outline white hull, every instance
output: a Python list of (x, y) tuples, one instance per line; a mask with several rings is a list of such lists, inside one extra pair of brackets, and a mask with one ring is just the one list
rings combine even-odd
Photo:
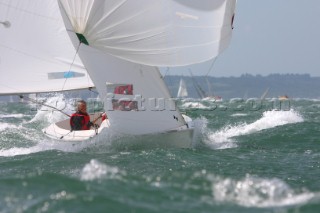
[(72, 142), (79, 141), (83, 141), (91, 139), (100, 133), (104, 129), (109, 127), (110, 125), (108, 119), (103, 121), (99, 124), (99, 128), (95, 129), (87, 130), (75, 131), (71, 131), (70, 124), (69, 125), (70, 120), (66, 118), (66, 120), (61, 121), (52, 124), (46, 128), (42, 130), (44, 134), (51, 138), (64, 141), (68, 141)]
[(177, 130), (163, 133), (135, 136), (131, 136), (121, 137), (111, 142), (112, 147), (118, 150), (137, 149), (141, 148), (143, 149), (166, 148), (192, 148), (194, 143), (193, 137), (194, 135), (194, 129), (192, 128), (181, 130)]
[[(165, 132), (153, 134), (137, 135), (118, 135), (121, 137), (115, 137), (116, 139), (110, 142), (113, 146), (120, 149), (127, 148), (143, 147), (144, 148), (192, 148), (193, 144), (193, 135), (194, 129), (191, 118), (187, 116), (183, 115), (184, 118), (188, 125), (175, 129)], [(66, 142), (81, 142), (92, 139), (103, 131), (106, 131), (107, 134), (110, 133), (115, 136), (115, 132), (113, 132), (108, 119), (103, 121), (104, 122), (99, 123), (100, 127), (96, 129), (76, 131), (71, 131), (69, 123), (69, 119), (67, 119), (53, 124), (42, 130), (44, 134), (53, 139)]]

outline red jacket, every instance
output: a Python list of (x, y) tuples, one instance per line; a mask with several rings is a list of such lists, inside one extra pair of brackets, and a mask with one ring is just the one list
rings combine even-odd
[(72, 114), (70, 118), (70, 122), (71, 130), (90, 130), (90, 128), (92, 124), (90, 121), (90, 116), (86, 113), (77, 112), (73, 114)]

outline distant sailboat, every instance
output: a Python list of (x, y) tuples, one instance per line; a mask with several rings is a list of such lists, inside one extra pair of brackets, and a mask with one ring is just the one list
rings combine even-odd
[(207, 78), (206, 79), (206, 80), (208, 87), (209, 94), (207, 94), (204, 90), (198, 83), (195, 79), (190, 69), (191, 78), (192, 76), (192, 81), (198, 95), (201, 99), (203, 101), (207, 101), (218, 102), (222, 101), (222, 98), (220, 96), (216, 96), (212, 95), (211, 86), (211, 85)]
[(196, 92), (200, 98), (201, 99), (203, 99), (207, 97), (207, 94), (206, 93), (201, 87), (195, 79), (193, 75), (193, 74), (190, 69), (189, 69), (193, 85), (196, 90)]
[(286, 95), (281, 95), (283, 96), (279, 96), (278, 99), (281, 101), (285, 100), (289, 100), (289, 97)]
[(219, 102), (223, 101), (222, 97), (220, 96), (214, 95), (213, 91), (212, 93), (212, 88), (211, 84), (208, 79), (209, 78), (206, 78), (206, 82), (208, 87), (208, 96), (203, 99), (204, 100), (208, 101)]
[(179, 87), (177, 95), (178, 98), (184, 98), (188, 96), (188, 93), (186, 84), (184, 80), (182, 79), (180, 79)]

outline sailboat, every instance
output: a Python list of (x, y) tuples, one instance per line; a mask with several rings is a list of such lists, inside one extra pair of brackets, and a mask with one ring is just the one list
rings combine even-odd
[[(30, 65), (19, 71), (28, 73), (26, 84), (29, 93), (52, 91), (61, 91), (74, 89), (95, 87), (104, 103), (104, 108), (108, 116), (108, 123), (103, 127), (111, 131), (123, 135), (145, 135), (167, 133), (178, 133), (185, 136), (181, 141), (181, 146), (191, 146), (186, 140), (192, 138), (191, 118), (181, 114), (170, 94), (159, 71), (159, 67), (167, 67), (184, 66), (209, 60), (220, 54), (228, 45), (231, 39), (233, 20), (236, 0), (206, 0), (199, 2), (176, 0), (153, 1), (147, 0), (126, 1), (110, 0), (103, 1), (69, 0), (59, 0), (60, 16), (56, 8), (56, 1), (43, 1), (37, 0), (37, 4), (26, 1), (12, 1), (6, 0), (2, 14), (7, 14), (6, 9), (24, 7), (20, 12), (40, 9), (29, 13), (17, 14), (22, 18), (30, 16), (29, 24), (19, 23), (15, 26), (23, 26), (14, 33), (26, 34), (20, 33), (26, 31), (37, 32), (41, 45), (37, 44), (37, 40), (29, 34), (30, 45), (21, 37), (21, 45), (27, 48), (14, 52), (15, 55), (28, 55), (29, 51), (35, 55), (32, 59), (36, 67)], [(8, 87), (6, 94), (14, 94), (21, 93), (25, 89), (17, 87), (15, 82), (11, 88), (4, 81), (0, 84)], [(60, 32), (65, 36), (65, 30), (60, 26), (61, 15), (66, 29), (74, 48), (69, 50), (70, 45), (69, 40), (62, 43)], [(42, 78), (45, 82), (41, 87), (35, 84), (31, 87), (33, 81), (29, 75)], [(0, 17), (3, 24), (8, 21), (13, 25), (14, 16)], [(67, 122), (63, 120), (61, 125), (57, 124), (53, 131), (68, 129), (63, 125)], [(17, 38), (13, 37), (12, 31), (8, 30), (7, 40), (11, 40), (10, 46)], [(37, 20), (32, 14), (36, 14), (41, 20), (39, 24), (33, 22)], [(56, 39), (45, 52), (41, 46), (47, 47), (51, 41)], [(44, 26), (49, 20), (54, 20), (51, 27)], [(5, 70), (15, 70), (14, 66), (7, 66)], [(54, 84), (48, 84), (50, 75)], [(61, 52), (56, 50), (57, 47), (64, 47)], [(8, 43), (1, 41), (1, 48)], [(81, 60), (76, 60), (75, 55), (79, 55)], [(7, 48), (3, 51), (10, 52), (11, 48)], [(64, 84), (57, 87), (59, 82)], [(46, 60), (37, 60), (47, 57)], [(10, 27), (5, 29), (14, 29)]]
[(280, 101), (289, 100), (289, 97), (286, 95), (281, 95), (283, 96), (279, 96), (278, 98)]
[(181, 78), (180, 80), (179, 87), (177, 95), (177, 98), (184, 98), (188, 96), (188, 93), (186, 84), (184, 80), (184, 79)]
[[(228, 46), (231, 36), (233, 19), (236, 0), (205, 0), (200, 2), (176, 0), (150, 1), (151, 0), (121, 1), (112, 0), (100, 1), (59, 0), (60, 7), (67, 30), (74, 45), (95, 86), (104, 102), (104, 106), (109, 118), (110, 128), (122, 134), (136, 135), (161, 133), (175, 131), (190, 131), (187, 121), (186, 116), (182, 116), (170, 94), (159, 71), (159, 67), (167, 67), (184, 66), (202, 62), (212, 59)], [(136, 106), (131, 110), (123, 111), (115, 109), (115, 104), (124, 102)], [(119, 85), (132, 87), (131, 93), (119, 94), (113, 89)]]
[(208, 78), (206, 78), (206, 82), (208, 87), (208, 91), (209, 91), (208, 93), (209, 95), (201, 100), (205, 101), (218, 102), (222, 102), (223, 100), (221, 96), (213, 95), (211, 83), (209, 82)]
[(211, 95), (212, 93), (211, 89), (211, 85), (207, 78), (206, 79), (206, 80), (208, 87), (209, 94), (207, 94), (204, 90), (198, 83), (195, 79), (190, 69), (191, 78), (192, 76), (192, 81), (197, 93), (201, 100), (202, 101), (220, 102), (222, 101), (222, 98), (219, 96), (215, 96)]
[(191, 71), (192, 70), (189, 70), (190, 72), (193, 85), (195, 87), (196, 91), (196, 92), (200, 98), (201, 99), (203, 99), (207, 97), (207, 94), (206, 93), (198, 83), (195, 79)]

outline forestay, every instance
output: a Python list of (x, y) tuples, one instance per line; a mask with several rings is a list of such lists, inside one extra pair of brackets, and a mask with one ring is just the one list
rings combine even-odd
[(16, 94), (46, 92), (70, 90), (86, 88), (94, 86), (79, 58), (75, 58), (76, 52), (66, 31), (60, 12), (57, 0), (0, 0), (0, 72), (1, 76), (0, 81), (0, 94)]

